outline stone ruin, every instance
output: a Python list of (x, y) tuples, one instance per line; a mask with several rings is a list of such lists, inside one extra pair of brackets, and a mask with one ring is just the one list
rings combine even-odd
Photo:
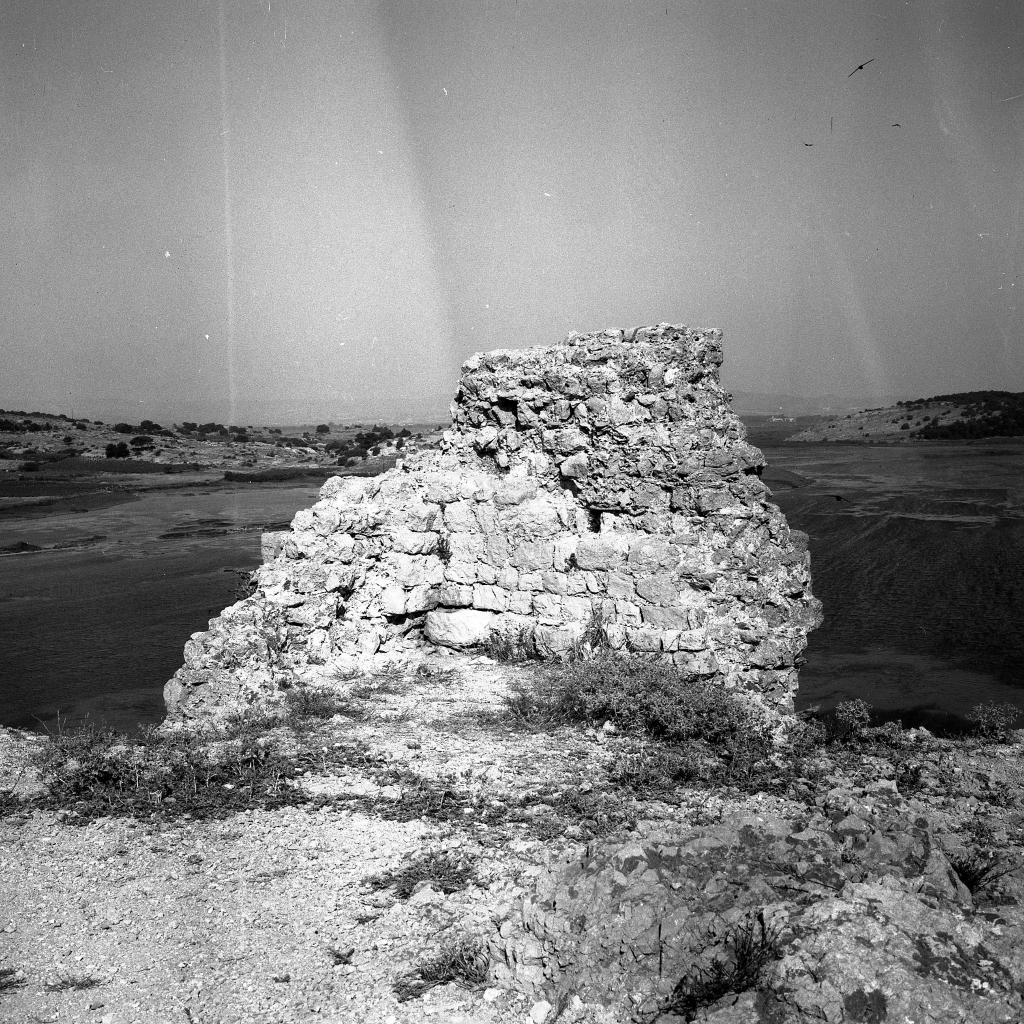
[(496, 643), (553, 660), (598, 639), (616, 652), (671, 661), (687, 674), (718, 680), (775, 711), (790, 710), (807, 633), (820, 622), (820, 604), (811, 594), (807, 537), (789, 527), (760, 477), (766, 461), (750, 443), (719, 382), (722, 332), (661, 325), (570, 336), (561, 345), (479, 353), (464, 363), (448, 429), (438, 449), (415, 454), (378, 478), (336, 477), (325, 482), (316, 505), (295, 515), (290, 531), (264, 535), (264, 563), (255, 574), (255, 593), (229, 608), (186, 643), (184, 665), (164, 688), (171, 718), (208, 717), (248, 702), (273, 702), (286, 686), (423, 658), (432, 648), (484, 652)]

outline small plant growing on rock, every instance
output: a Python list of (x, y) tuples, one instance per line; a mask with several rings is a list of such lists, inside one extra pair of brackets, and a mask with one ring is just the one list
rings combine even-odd
[(921, 763), (908, 761), (897, 765), (896, 784), (900, 793), (908, 795), (918, 790), (921, 786), (924, 775), (924, 768)]
[(583, 632), (572, 644), (567, 653), (567, 661), (577, 661), (593, 656), (597, 653), (610, 651), (605, 630), (605, 623), (599, 611), (593, 610)]
[(392, 987), (400, 1002), (418, 998), (436, 986), (455, 982), (467, 988), (474, 988), (483, 984), (487, 979), (489, 968), (489, 958), (484, 945), (477, 937), (462, 936), (445, 942), (437, 952), (419, 962), (414, 969), (398, 978)]
[(445, 533), (441, 533), (438, 537), (436, 546), (435, 553), (441, 562), (446, 565), (450, 562), (452, 554), (449, 535)]
[(674, 1014), (690, 1020), (696, 1011), (712, 1005), (728, 993), (740, 994), (763, 986), (769, 965), (779, 956), (779, 934), (777, 928), (766, 923), (763, 912), (758, 912), (730, 930), (724, 939), (724, 957), (716, 956), (706, 965), (700, 966), (679, 981), (666, 1003), (659, 1011), (659, 1016)]
[(966, 717), (973, 725), (976, 733), (986, 740), (1004, 742), (1010, 739), (1014, 725), (1021, 713), (1017, 706), (1007, 703), (998, 703), (993, 701), (980, 703), (971, 708)]
[(254, 595), (258, 589), (257, 573), (243, 570), (233, 570), (238, 578), (238, 583), (232, 596), (238, 601), (244, 600)]
[(998, 880), (1016, 870), (1016, 866), (1008, 866), (994, 850), (974, 850), (958, 854), (952, 854), (948, 858), (953, 869), (972, 895), (980, 895), (991, 888)]

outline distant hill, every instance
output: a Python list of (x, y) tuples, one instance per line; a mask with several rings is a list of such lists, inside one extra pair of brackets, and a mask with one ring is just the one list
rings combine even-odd
[(966, 440), (1000, 436), (1024, 436), (1024, 393), (997, 391), (977, 391), (942, 395), (899, 402), (891, 406), (862, 410), (840, 417), (830, 417), (791, 436), (788, 440), (812, 442), (833, 441), (900, 441), (948, 439), (953, 440)]
[(875, 394), (863, 393), (858, 395), (842, 396), (831, 394), (810, 395), (800, 396), (782, 393), (733, 390), (726, 385), (732, 396), (731, 406), (738, 415), (777, 415), (789, 417), (802, 417), (829, 414), (840, 414), (870, 406), (890, 405), (896, 402), (898, 394)]

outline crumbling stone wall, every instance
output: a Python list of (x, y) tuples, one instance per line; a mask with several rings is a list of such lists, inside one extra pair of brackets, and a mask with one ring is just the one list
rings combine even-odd
[(598, 635), (614, 650), (670, 660), (682, 669), (757, 695), (767, 707), (787, 709), (796, 686), (796, 666), (809, 630), (820, 622), (820, 606), (811, 594), (806, 536), (790, 530), (760, 478), (763, 454), (749, 445), (720, 385), (721, 332), (665, 325), (569, 337), (560, 346), (480, 353), (465, 363), (452, 411), (453, 421), (438, 451), (422, 454), (375, 479), (335, 478), (324, 484), (318, 504), (297, 514), (288, 533), (267, 535), (255, 595), (228, 609), (186, 645), (185, 664), (164, 690), (171, 713), (187, 716), (270, 696), (294, 678), (315, 678), (318, 671), (411, 657), (433, 646), (468, 651), (502, 634), (548, 658), (561, 658), (581, 637)]

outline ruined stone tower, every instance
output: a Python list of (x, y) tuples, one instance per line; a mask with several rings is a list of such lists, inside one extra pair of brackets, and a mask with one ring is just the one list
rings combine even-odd
[(338, 670), (414, 658), (433, 646), (472, 651), (499, 635), (551, 659), (562, 657), (581, 637), (598, 635), (615, 651), (670, 660), (686, 673), (718, 679), (777, 710), (790, 709), (807, 632), (820, 622), (820, 606), (811, 593), (806, 536), (790, 530), (760, 478), (763, 454), (748, 443), (720, 385), (721, 333), (662, 324), (633, 330), (569, 336), (561, 345), (477, 354), (465, 363), (443, 444), (374, 479), (335, 478), (324, 484), (318, 504), (297, 514), (288, 533), (267, 535), (255, 594), (225, 611), (186, 645), (184, 666), (167, 685), (164, 695), (173, 718), (214, 714), (248, 700), (274, 700), (282, 687)]

